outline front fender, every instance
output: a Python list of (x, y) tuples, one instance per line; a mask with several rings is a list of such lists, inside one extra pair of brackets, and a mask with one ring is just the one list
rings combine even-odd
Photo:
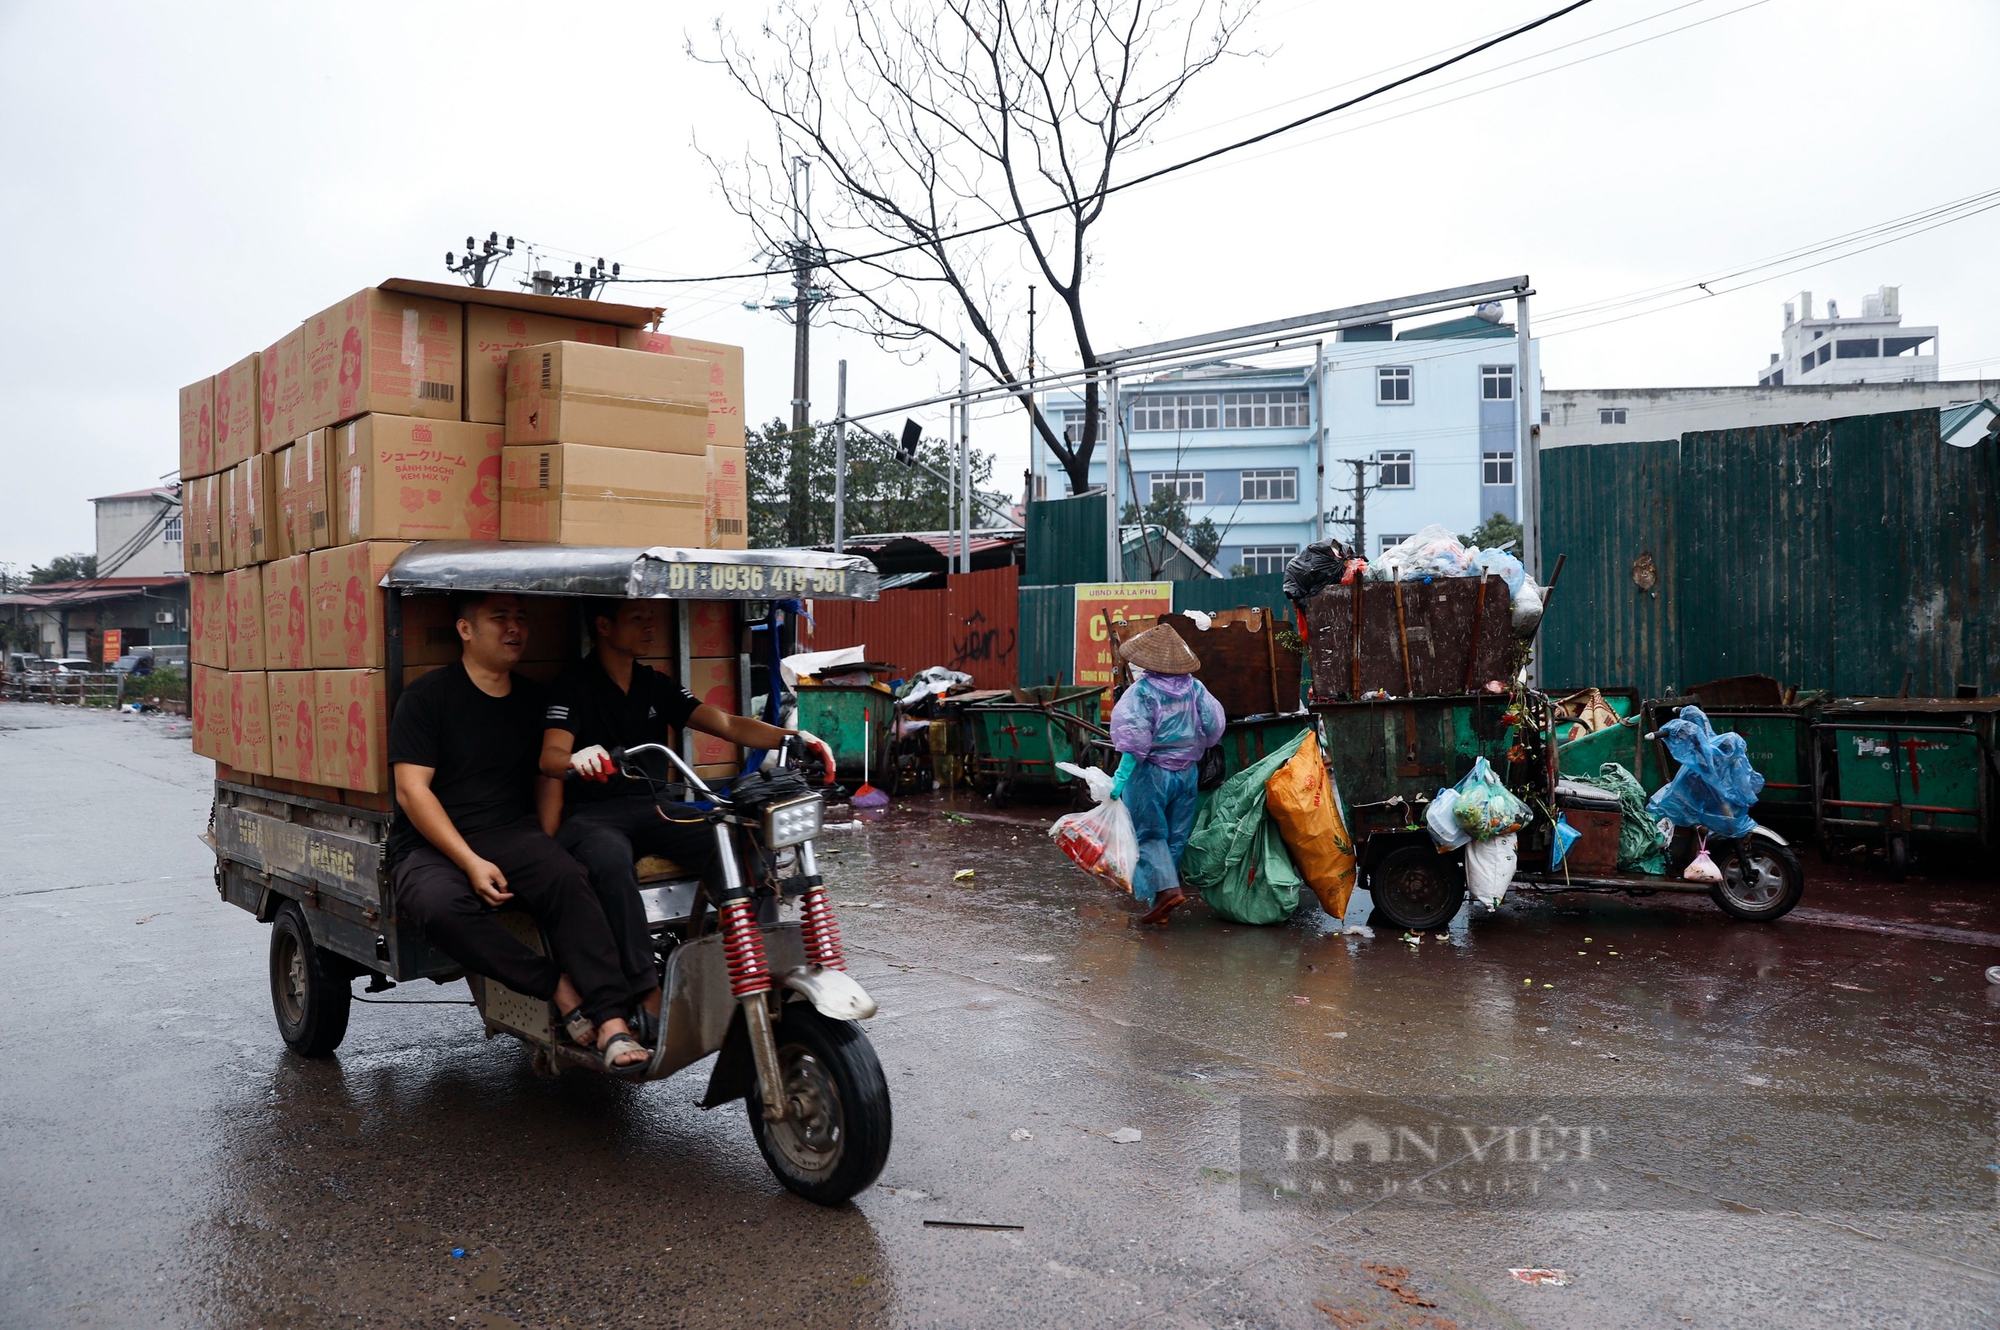
[(855, 980), (844, 971), (813, 965), (799, 965), (785, 972), (783, 981), (786, 987), (804, 996), (822, 1014), (832, 1019), (853, 1021), (867, 1019), (877, 1014), (878, 1005)]

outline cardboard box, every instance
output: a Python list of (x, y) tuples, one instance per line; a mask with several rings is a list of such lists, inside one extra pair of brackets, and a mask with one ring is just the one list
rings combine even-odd
[(252, 353), (215, 377), (214, 465), (217, 470), (239, 463), (259, 452), (259, 409), (261, 352)]
[(227, 574), (199, 573), (190, 575), (189, 634), (189, 657), (192, 665), (226, 669), (228, 665), (227, 642)]
[(369, 542), (313, 551), (306, 556), (308, 570), (309, 636), (313, 667), (320, 670), (381, 667), (386, 661), (383, 613), (384, 593), (379, 586), (380, 580), (408, 544), (404, 542)]
[(304, 407), (297, 434), (372, 413), (457, 422), (462, 412), (463, 306), (457, 303), (396, 294), (370, 288), (359, 292), (306, 321), (303, 331)]
[(649, 353), (700, 360), (707, 366), (709, 418), (707, 434), (709, 442), (722, 446), (744, 446), (746, 423), (744, 400), (744, 353), (741, 347), (702, 341), (670, 334), (636, 329), (620, 329), (620, 346)]
[(227, 666), (232, 671), (255, 671), (264, 669), (263, 599), (261, 570), (255, 566), (224, 573), (225, 638)]
[[(403, 657), (405, 665), (435, 666), (459, 661), (464, 647), (450, 609), (451, 596), (441, 595), (407, 595), (403, 601)], [(528, 631), (522, 662), (564, 662), (577, 658), (576, 602), (561, 596), (522, 596)]]
[(228, 762), (232, 767), (266, 776), (272, 775), (267, 675), (260, 670), (228, 672), (229, 740)]
[(288, 554), (303, 554), (333, 543), (332, 491), (329, 481), (329, 451), (333, 430), (314, 430), (272, 456), (276, 459), (278, 500)]
[(514, 350), (509, 354), (506, 413), (507, 444), (564, 443), (703, 456), (707, 445), (707, 368), (701, 361), (572, 342), (557, 342)]
[(285, 780), (304, 783), (317, 782), (319, 778), (316, 760), (317, 710), (316, 673), (311, 670), (281, 670), (267, 674), (272, 775)]
[(500, 536), (501, 426), (376, 414), (366, 416), (331, 431), (330, 459), (335, 544), (378, 539), (410, 541), (435, 539), (492, 540)]
[(747, 457), (745, 448), (711, 445), (706, 451), (707, 502), (704, 547), (712, 549), (747, 549)]
[(691, 657), (704, 658), (728, 657), (733, 661), (740, 650), (737, 615), (738, 611), (735, 601), (689, 601), (689, 653)]
[(228, 749), (228, 673), (224, 669), (202, 664), (192, 665), (190, 680), (190, 716), (193, 734), (193, 752), (221, 763), (227, 760)]
[[(690, 661), (690, 677), (684, 681), (690, 693), (701, 703), (714, 706), (730, 714), (740, 714), (738, 702), (739, 662), (735, 656), (711, 658), (696, 657)], [(741, 763), (741, 753), (737, 746), (717, 737), (690, 730), (693, 751), (692, 764), (698, 766), (722, 763)]]
[(505, 447), (503, 453), (500, 539), (562, 544), (646, 547), (655, 545), (698, 546), (704, 537), (706, 518), (706, 458), (574, 444)]
[(386, 746), (387, 724), (386, 674), (381, 670), (334, 669), (314, 671), (317, 725), (316, 737), (318, 784), (378, 795), (390, 789)]
[(507, 362), (511, 350), (563, 341), (618, 347), (620, 329), (612, 325), (470, 303), (465, 307), (466, 381), (464, 420), (487, 423), (505, 423)]
[(261, 354), (260, 371), (258, 444), (260, 452), (273, 452), (305, 434), (305, 382), (303, 358), (304, 329), (294, 328)]
[(261, 567), (263, 596), (264, 668), (275, 671), (297, 671), (314, 668), (309, 628), (310, 618), (308, 592), (308, 555), (301, 554), (273, 561)]
[(229, 547), (232, 567), (242, 567), (264, 562), (277, 556), (275, 541), (278, 534), (272, 459), (267, 454), (256, 454), (240, 462), (225, 474), (229, 477)]
[(181, 487), (181, 523), (183, 570), (190, 574), (207, 571), (205, 564), (206, 543), (203, 537), (205, 521), (203, 510), (204, 494), (203, 477), (183, 480)]
[(209, 377), (181, 389), (179, 393), (179, 469), (183, 480), (212, 473), (218, 469), (213, 460), (214, 377)]

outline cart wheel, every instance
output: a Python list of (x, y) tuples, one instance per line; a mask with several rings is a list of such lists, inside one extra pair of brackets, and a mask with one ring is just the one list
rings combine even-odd
[(1001, 779), (996, 782), (990, 798), (997, 809), (1005, 809), (1011, 806), (1012, 782), (1006, 779)]
[(1440, 928), (1454, 918), (1464, 902), (1466, 890), (1460, 861), (1440, 854), (1428, 846), (1411, 846), (1391, 852), (1369, 875), (1369, 886), (1375, 907), (1391, 924), (1416, 933)]
[(1889, 838), (1886, 848), (1889, 873), (1893, 881), (1901, 882), (1907, 878), (1910, 862), (1908, 837), (1899, 835)]
[(769, 1167), (787, 1189), (816, 1204), (838, 1205), (873, 1183), (888, 1157), (892, 1135), (891, 1104), (885, 1078), (867, 1035), (855, 1023), (827, 1018), (806, 1003), (791, 1003), (776, 1026), (777, 1055), (793, 1117), (783, 1122), (765, 1122), (758, 1093), (753, 1089), (745, 1101), (753, 1135)]
[(1735, 918), (1762, 923), (1782, 917), (1798, 904), (1804, 889), (1804, 873), (1795, 855), (1787, 847), (1754, 835), (1743, 844), (1742, 855), (1750, 860), (1748, 876), (1737, 853), (1725, 852), (1716, 857), (1723, 879), (1711, 889), (1711, 897), (1720, 908)]
[(295, 902), (286, 901), (274, 917), (270, 953), (270, 980), (274, 1010), (282, 1037), (294, 1051), (305, 1057), (321, 1057), (332, 1053), (344, 1039), (351, 1009), (351, 988), (341, 960), (313, 943), (304, 914)]

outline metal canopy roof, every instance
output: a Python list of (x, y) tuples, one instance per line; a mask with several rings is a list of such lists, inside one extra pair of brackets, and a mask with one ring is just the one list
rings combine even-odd
[(797, 550), (716, 550), (669, 547), (627, 548), (514, 543), (441, 541), (416, 543), (396, 560), (380, 585), (406, 591), (484, 591), (548, 595), (710, 600), (833, 599), (876, 600), (882, 580), (875, 566), (864, 557)]

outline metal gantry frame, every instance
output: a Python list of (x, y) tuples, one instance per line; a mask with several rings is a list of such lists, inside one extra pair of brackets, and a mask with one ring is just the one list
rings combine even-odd
[[(1312, 348), (1317, 384), (1315, 530), (1323, 533), (1325, 500), (1324, 469), (1327, 438), (1324, 384), (1326, 338), (1345, 329), (1375, 324), (1390, 318), (1420, 317), (1509, 298), (1516, 300), (1517, 365), (1515, 391), (1518, 412), (1517, 485), (1523, 531), (1522, 560), (1532, 575), (1540, 578), (1537, 435), (1527, 386), (1532, 367), (1528, 300), (1535, 293), (1526, 274), (1332, 309), (1116, 350), (1100, 356), (1095, 366), (1029, 376), (1016, 382), (972, 389), (968, 353), (961, 344), (959, 391), (853, 413), (846, 411), (844, 374), (835, 437), (843, 442), (849, 424), (878, 439), (861, 422), (942, 405), (954, 407), (958, 461), (952, 520), (957, 529), (952, 547), (969, 572), (971, 522), (969, 419), (972, 405), (993, 401), (1016, 401), (1023, 395), (1084, 386), (1094, 379), (1108, 393), (1104, 498), (1107, 510), (1106, 581), (1123, 581), (1118, 474), (1121, 447), (1129, 452), (1126, 414), (1117, 396), (1122, 378), (1202, 363), (1227, 353), (1265, 354)], [(836, 480), (836, 532), (844, 531), (844, 487)]]

